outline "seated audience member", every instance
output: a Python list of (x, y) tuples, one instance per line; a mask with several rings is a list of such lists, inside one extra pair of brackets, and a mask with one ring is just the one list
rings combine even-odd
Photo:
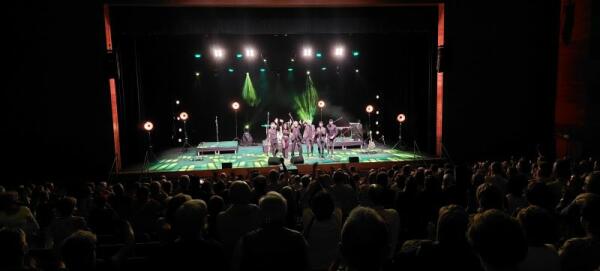
[(478, 204), (478, 212), (483, 212), (492, 209), (496, 209), (502, 211), (504, 210), (504, 196), (501, 191), (498, 187), (490, 183), (482, 183), (477, 189), (476, 193), (476, 197)]
[(347, 216), (353, 208), (357, 206), (357, 195), (353, 188), (348, 183), (348, 176), (344, 172), (337, 170), (333, 175), (334, 184), (331, 188), (330, 194), (334, 199), (336, 206), (341, 209), (344, 217), (348, 217)]
[[(467, 227), (468, 229), (469, 218), (463, 207), (456, 205), (448, 205), (440, 208), (438, 217), (436, 238), (435, 242), (421, 242), (420, 246), (417, 250), (417, 261), (414, 267), (426, 270), (458, 270), (469, 271), (467, 270), (479, 271), (483, 270), (478, 258), (470, 246), (466, 237)], [(402, 266), (402, 262), (397, 265)]]
[(226, 262), (223, 249), (219, 243), (206, 239), (204, 232), (207, 226), (208, 207), (203, 200), (195, 199), (187, 201), (180, 206), (175, 214), (174, 229), (179, 234), (179, 238), (172, 243), (166, 245), (158, 249), (157, 254), (151, 260), (151, 270), (189, 270), (196, 265), (199, 270), (226, 270)]
[(560, 270), (560, 262), (558, 254), (555, 248), (550, 244), (554, 243), (557, 229), (556, 223), (550, 213), (546, 210), (538, 206), (530, 206), (519, 211), (517, 218), (523, 229), (527, 240), (528, 246), (527, 256), (524, 261), (519, 264), (519, 270), (544, 271), (556, 271)]
[(230, 207), (218, 215), (216, 225), (218, 238), (223, 244), (227, 255), (231, 256), (236, 244), (241, 237), (247, 233), (258, 228), (259, 224), (259, 207), (250, 203), (252, 199), (253, 195), (249, 185), (243, 181), (236, 181), (231, 184), (229, 191), (229, 198), (231, 205)]
[(530, 206), (531, 205), (535, 205), (543, 208), (551, 212), (555, 211), (554, 210), (554, 206), (551, 206), (550, 195), (547, 185), (545, 183), (537, 181), (531, 181), (528, 185), (526, 191), (526, 198)]
[(587, 271), (598, 270), (600, 265), (600, 196), (596, 194), (586, 193), (576, 197), (576, 204), (579, 205), (580, 215), (580, 220), (586, 235), (585, 237), (573, 238), (566, 241), (560, 250), (561, 269), (564, 271)]
[(25, 263), (25, 259), (27, 248), (27, 243), (25, 233), (21, 229), (17, 228), (2, 228), (0, 231), (0, 270), (12, 271), (23, 270), (30, 270)]
[(207, 225), (207, 229), (206, 233), (208, 238), (216, 239), (217, 237), (216, 221), (219, 213), (223, 211), (225, 207), (225, 201), (220, 195), (214, 195), (210, 197), (208, 203), (207, 201), (208, 210)]
[(74, 215), (74, 212), (76, 204), (76, 199), (72, 197), (65, 197), (57, 202), (56, 207), (56, 218), (51, 223), (46, 230), (46, 247), (58, 247), (64, 239), (79, 230), (87, 230), (86, 220), (82, 217)]
[(0, 227), (19, 228), (24, 231), (29, 244), (38, 233), (40, 229), (36, 219), (28, 207), (22, 206), (18, 203), (18, 194), (15, 192), (5, 192), (0, 195)]
[(507, 185), (508, 193), (506, 196), (507, 209), (507, 213), (515, 217), (520, 209), (527, 207), (528, 203), (524, 193), (524, 190), (527, 185), (527, 180), (523, 175), (519, 174), (512, 174), (509, 179)]
[(72, 271), (80, 271), (95, 270), (97, 265), (96, 252), (96, 246), (97, 240), (96, 235), (88, 231), (77, 231), (65, 239), (61, 247), (61, 258), (67, 270)]
[(503, 270), (518, 270), (518, 264), (527, 256), (527, 242), (518, 222), (500, 210), (491, 209), (475, 215), (468, 231), (468, 238), (475, 252), (479, 255), (482, 265), (486, 271)]
[(508, 188), (507, 190), (507, 185), (508, 181), (507, 180), (501, 163), (499, 162), (493, 162), (490, 166), (490, 175), (486, 180), (487, 183), (490, 183), (498, 188), (503, 196), (507, 194)]
[(312, 199), (310, 205), (310, 209), (305, 209), (303, 217), (304, 227), (303, 234), (308, 244), (308, 261), (310, 270), (327, 270), (332, 262), (336, 259), (338, 255), (337, 251), (341, 233), (342, 219), (342, 213), (340, 209), (335, 207), (334, 201), (329, 193), (321, 191), (316, 194)]
[(190, 195), (180, 193), (168, 199), (167, 200), (165, 214), (165, 216), (159, 219), (160, 239), (163, 243), (170, 242), (174, 241), (177, 237), (177, 233), (173, 230), (173, 226), (175, 223), (175, 215), (178, 208), (186, 202), (192, 199)]
[(386, 225), (382, 218), (373, 209), (364, 207), (356, 207), (349, 215), (342, 229), (341, 241), (340, 246), (341, 261), (334, 263), (331, 270), (366, 271), (377, 271), (382, 269), (389, 254), (389, 239)]
[(400, 228), (399, 216), (396, 210), (392, 209), (384, 209), (385, 199), (385, 190), (381, 185), (377, 184), (370, 184), (368, 192), (369, 201), (373, 203), (373, 208), (383, 219), (385, 223), (388, 230), (389, 246), (389, 257), (391, 258), (395, 253), (398, 240), (398, 236)]
[(249, 233), (242, 237), (236, 248), (234, 265), (234, 269), (239, 266), (239, 270), (260, 270), (264, 271), (277, 270), (307, 270), (307, 245), (305, 240), (301, 233), (284, 227), (287, 208), (286, 200), (278, 192), (270, 191), (259, 200), (260, 213), (262, 218), (262, 224), (260, 228)]

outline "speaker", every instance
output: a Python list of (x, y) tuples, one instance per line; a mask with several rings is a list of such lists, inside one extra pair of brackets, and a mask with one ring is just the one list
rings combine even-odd
[(359, 163), (359, 157), (349, 157), (348, 159), (349, 163)]
[(222, 169), (231, 169), (232, 167), (232, 163), (230, 162), (225, 162), (223, 163), (222, 164)]
[(304, 162), (303, 156), (295, 156), (291, 158), (291, 163), (294, 164), (303, 164)]
[(268, 160), (268, 165), (280, 165), (281, 163), (282, 158), (274, 157), (269, 157)]

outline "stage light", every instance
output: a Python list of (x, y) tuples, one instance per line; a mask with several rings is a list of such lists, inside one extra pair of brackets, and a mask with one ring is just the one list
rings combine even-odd
[(152, 131), (154, 127), (153, 123), (149, 121), (146, 121), (143, 125), (144, 130), (146, 130), (148, 132)]
[(340, 58), (344, 56), (345, 50), (346, 49), (342, 46), (338, 45), (339, 46), (334, 47), (334, 51), (333, 54), (336, 58)]
[(189, 115), (185, 112), (181, 112), (179, 115), (179, 119), (183, 120), (181, 121), (186, 121), (189, 117)]
[(321, 69), (322, 71), (326, 71), (328, 69), (326, 67), (322, 67)]
[(197, 72), (195, 74), (196, 77), (200, 76), (200, 74), (201, 73)]
[(246, 130), (250, 128), (250, 126), (251, 125), (247, 124), (244, 126), (244, 130), (245, 128)]
[(397, 115), (397, 119), (396, 119), (399, 123), (403, 123), (406, 119), (406, 116), (403, 114), (401, 113)]
[(195, 53), (197, 54), (194, 54), (194, 56), (196, 59), (200, 59), (202, 56), (203, 55), (199, 53)]
[(254, 48), (250, 47), (246, 47), (245, 50), (245, 54), (247, 59), (255, 59), (257, 55), (257, 51)]
[(259, 68), (260, 72), (264, 72), (267, 70), (264, 68), (260, 68), (260, 70)]
[(176, 105), (179, 105), (180, 103), (179, 99), (178, 101), (177, 99), (175, 102)]
[(295, 59), (293, 58), (290, 59), (291, 62), (295, 62)]
[(372, 105), (367, 105), (366, 108), (366, 112), (370, 114), (371, 113), (373, 112), (374, 108)]
[(360, 55), (359, 51), (353, 51), (352, 54), (354, 57), (358, 57)]
[(292, 72), (293, 70), (293, 68), (288, 68), (288, 70), (287, 68), (288, 72)]
[(320, 52), (318, 52), (315, 54), (316, 58), (322, 58), (322, 53)]
[(237, 102), (233, 102), (231, 105), (232, 109), (237, 110), (240, 108), (240, 104)]
[(376, 111), (376, 115), (379, 115), (379, 111)]
[(216, 59), (220, 59), (224, 58), (225, 54), (225, 52), (223, 48), (219, 47), (213, 47), (212, 51), (213, 55)]
[(266, 63), (267, 63), (267, 59), (263, 59), (263, 62)]
[(379, 135), (380, 132), (378, 131), (376, 131), (376, 135)]
[(243, 58), (243, 54), (241, 53), (237, 53), (236, 56), (237, 59), (242, 59)]
[(180, 138), (178, 138), (178, 142), (181, 143), (182, 141), (182, 139)]
[(359, 69), (355, 69), (355, 73), (359, 73)]
[(228, 72), (233, 73), (234, 71), (234, 69), (232, 68), (228, 68)]
[(302, 55), (304, 58), (308, 58), (312, 57), (313, 53), (313, 49), (310, 47), (304, 47), (302, 50)]
[(325, 107), (325, 102), (323, 100), (319, 100), (317, 104), (319, 108), (321, 108)]
[(379, 125), (379, 122), (377, 121), (374, 123), (377, 125)]
[(182, 128), (179, 128), (178, 131), (181, 132), (183, 131)]
[(376, 95), (375, 98), (378, 99), (381, 97), (378, 95)]
[(310, 71), (306, 71), (306, 74), (309, 75), (310, 75)]
[(180, 117), (175, 118), (179, 121), (180, 119)]

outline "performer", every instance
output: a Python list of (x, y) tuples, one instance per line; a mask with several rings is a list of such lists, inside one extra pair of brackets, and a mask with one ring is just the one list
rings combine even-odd
[(292, 143), (291, 150), (291, 157), (294, 157), (294, 154), (297, 147), (299, 155), (301, 157), (303, 152), (302, 147), (302, 134), (300, 128), (300, 126), (297, 121), (293, 121), (291, 132), (291, 145)]
[(277, 126), (275, 122), (271, 122), (269, 131), (268, 132), (267, 140), (270, 145), (270, 149), (272, 156), (272, 157), (276, 157), (276, 155), (279, 149), (278, 139), (278, 135)]
[(281, 147), (284, 159), (288, 159), (288, 154), (290, 143), (290, 130), (287, 122), (284, 122), (281, 129), (282, 135), (282, 142)]
[(319, 156), (324, 159), (324, 148), (326, 144), (327, 140), (327, 131), (325, 127), (323, 126), (323, 122), (319, 120), (319, 125), (316, 129), (316, 135), (315, 135), (318, 147)]
[(334, 141), (338, 134), (337, 126), (334, 123), (332, 119), (329, 119), (329, 123), (326, 128), (327, 132), (327, 143), (328, 155), (333, 157)]
[(311, 122), (310, 120), (305, 122), (304, 126), (303, 139), (305, 144), (306, 142), (307, 150), (307, 154), (312, 156), (313, 152), (313, 147), (315, 139), (315, 127)]

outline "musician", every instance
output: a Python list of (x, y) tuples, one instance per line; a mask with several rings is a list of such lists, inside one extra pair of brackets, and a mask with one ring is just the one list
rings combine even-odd
[(302, 155), (303, 152), (301, 142), (302, 144), (302, 134), (300, 128), (300, 126), (297, 121), (293, 121), (291, 131), (291, 157), (294, 157), (295, 150), (298, 149), (299, 156), (303, 156)]
[(284, 159), (288, 159), (288, 155), (290, 144), (290, 129), (288, 123), (289, 122), (284, 122), (282, 125), (281, 129), (282, 137), (281, 147)]
[(319, 120), (318, 126), (316, 129), (316, 135), (315, 133), (316, 140), (318, 147), (319, 156), (324, 159), (324, 150), (327, 140), (327, 131), (325, 127), (323, 126), (323, 122)]
[(338, 134), (337, 126), (334, 123), (332, 119), (329, 119), (329, 122), (326, 128), (327, 136), (327, 144), (326, 144), (328, 152), (328, 155), (333, 156), (334, 142), (334, 141)]
[(305, 122), (304, 126), (303, 139), (306, 144), (307, 148), (307, 154), (312, 156), (313, 152), (313, 147), (315, 140), (315, 127), (310, 120), (309, 120)]
[(270, 145), (270, 150), (273, 157), (276, 157), (276, 155), (279, 149), (278, 139), (277, 137), (278, 133), (277, 126), (275, 122), (271, 122), (270, 127), (268, 131), (267, 138), (267, 140)]

